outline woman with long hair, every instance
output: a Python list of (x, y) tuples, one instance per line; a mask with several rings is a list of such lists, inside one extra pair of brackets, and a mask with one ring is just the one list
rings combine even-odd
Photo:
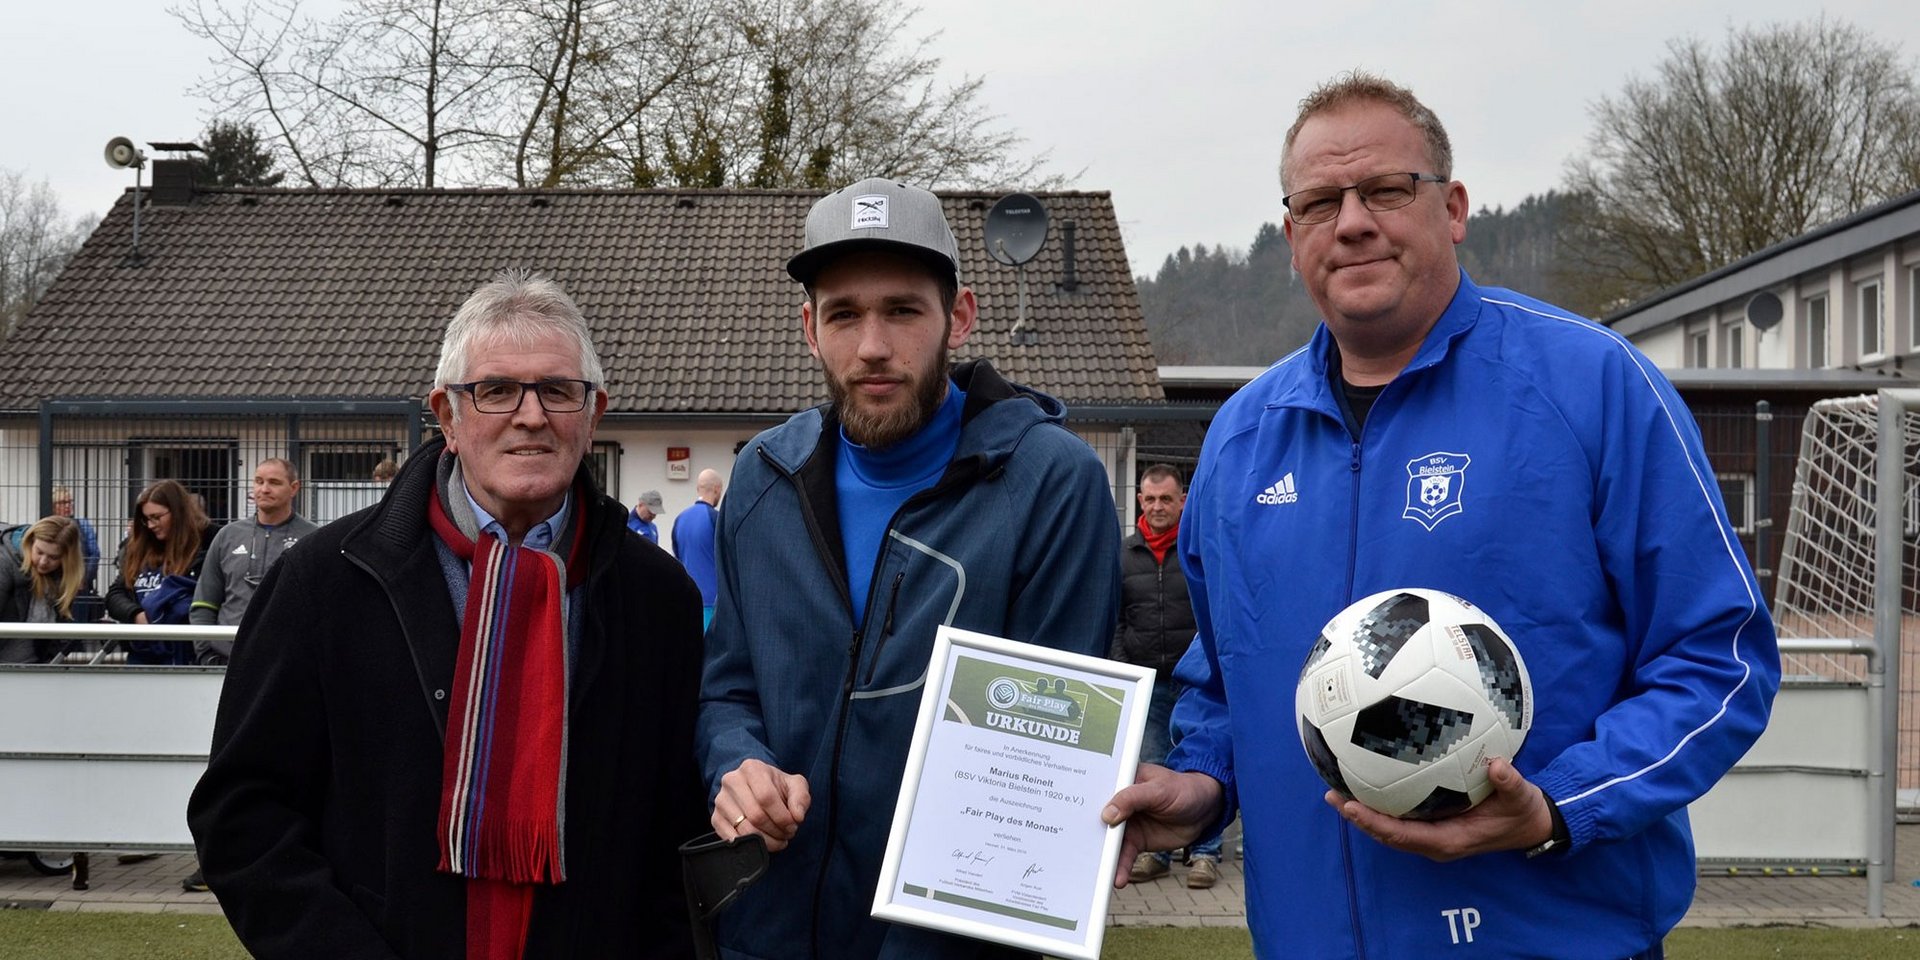
[[(50, 515), (31, 525), (23, 534), (17, 559), (0, 550), (0, 622), (52, 623), (72, 621), (72, 603), (84, 584), (85, 568), (81, 531), (74, 519)], [(0, 641), (0, 663), (44, 663), (51, 655), (52, 639), (14, 638)]]
[[(187, 613), (209, 538), (207, 517), (198, 499), (175, 480), (159, 480), (145, 488), (136, 500), (134, 517), (118, 557), (118, 571), (105, 598), (110, 617), (122, 623), (187, 623)], [(191, 661), (191, 643), (131, 642), (128, 663), (184, 664)]]

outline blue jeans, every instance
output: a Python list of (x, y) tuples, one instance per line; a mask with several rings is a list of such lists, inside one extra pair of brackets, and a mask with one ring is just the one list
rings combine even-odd
[[(1147, 717), (1147, 725), (1141, 751), (1141, 762), (1162, 763), (1174, 745), (1170, 726), (1171, 712), (1180, 692), (1178, 685), (1171, 677), (1163, 673), (1156, 676)], [(1206, 858), (1220, 861), (1222, 847), (1220, 837), (1211, 839), (1188, 848), (1188, 858)], [(1163, 862), (1169, 862), (1170, 856), (1160, 852), (1156, 857)]]

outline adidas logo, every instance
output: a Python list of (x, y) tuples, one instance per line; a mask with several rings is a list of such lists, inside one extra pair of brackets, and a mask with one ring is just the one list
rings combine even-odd
[(250, 552), (245, 544), (241, 544), (235, 548), (232, 552), (233, 555), (249, 555)]
[(1291, 504), (1297, 502), (1298, 498), (1293, 474), (1289, 472), (1277, 482), (1256, 496), (1256, 502), (1265, 505), (1274, 505)]

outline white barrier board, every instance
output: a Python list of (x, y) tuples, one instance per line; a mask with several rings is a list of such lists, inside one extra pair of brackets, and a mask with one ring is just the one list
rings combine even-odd
[(1870, 726), (1868, 694), (1864, 685), (1786, 682), (1776, 697), (1769, 726), (1752, 749), (1714, 788), (1688, 808), (1699, 861), (1764, 864), (1774, 862), (1865, 863), (1870, 848), (1869, 805), (1865, 777), (1870, 761), (1864, 730)]
[(159, 667), (0, 666), (0, 800), (0, 849), (180, 849), (192, 846), (185, 820), (186, 801), (205, 767), (223, 673), (219, 668)]

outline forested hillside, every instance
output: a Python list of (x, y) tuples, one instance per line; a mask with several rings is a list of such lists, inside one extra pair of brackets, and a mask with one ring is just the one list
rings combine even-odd
[[(1291, 267), (1286, 240), (1277, 224), (1264, 223), (1246, 249), (1197, 244), (1167, 257), (1154, 276), (1135, 278), (1155, 352), (1161, 364), (1263, 365), (1305, 342), (1319, 323), (1319, 314)], [(1511, 209), (1483, 208), (1469, 217), (1466, 242), (1458, 249), (1462, 264), (1477, 283), (1506, 287), (1574, 309), (1585, 309), (1563, 295), (1565, 284), (1557, 275), (1556, 234), (1568, 204), (1566, 194), (1551, 192), (1528, 198)]]

